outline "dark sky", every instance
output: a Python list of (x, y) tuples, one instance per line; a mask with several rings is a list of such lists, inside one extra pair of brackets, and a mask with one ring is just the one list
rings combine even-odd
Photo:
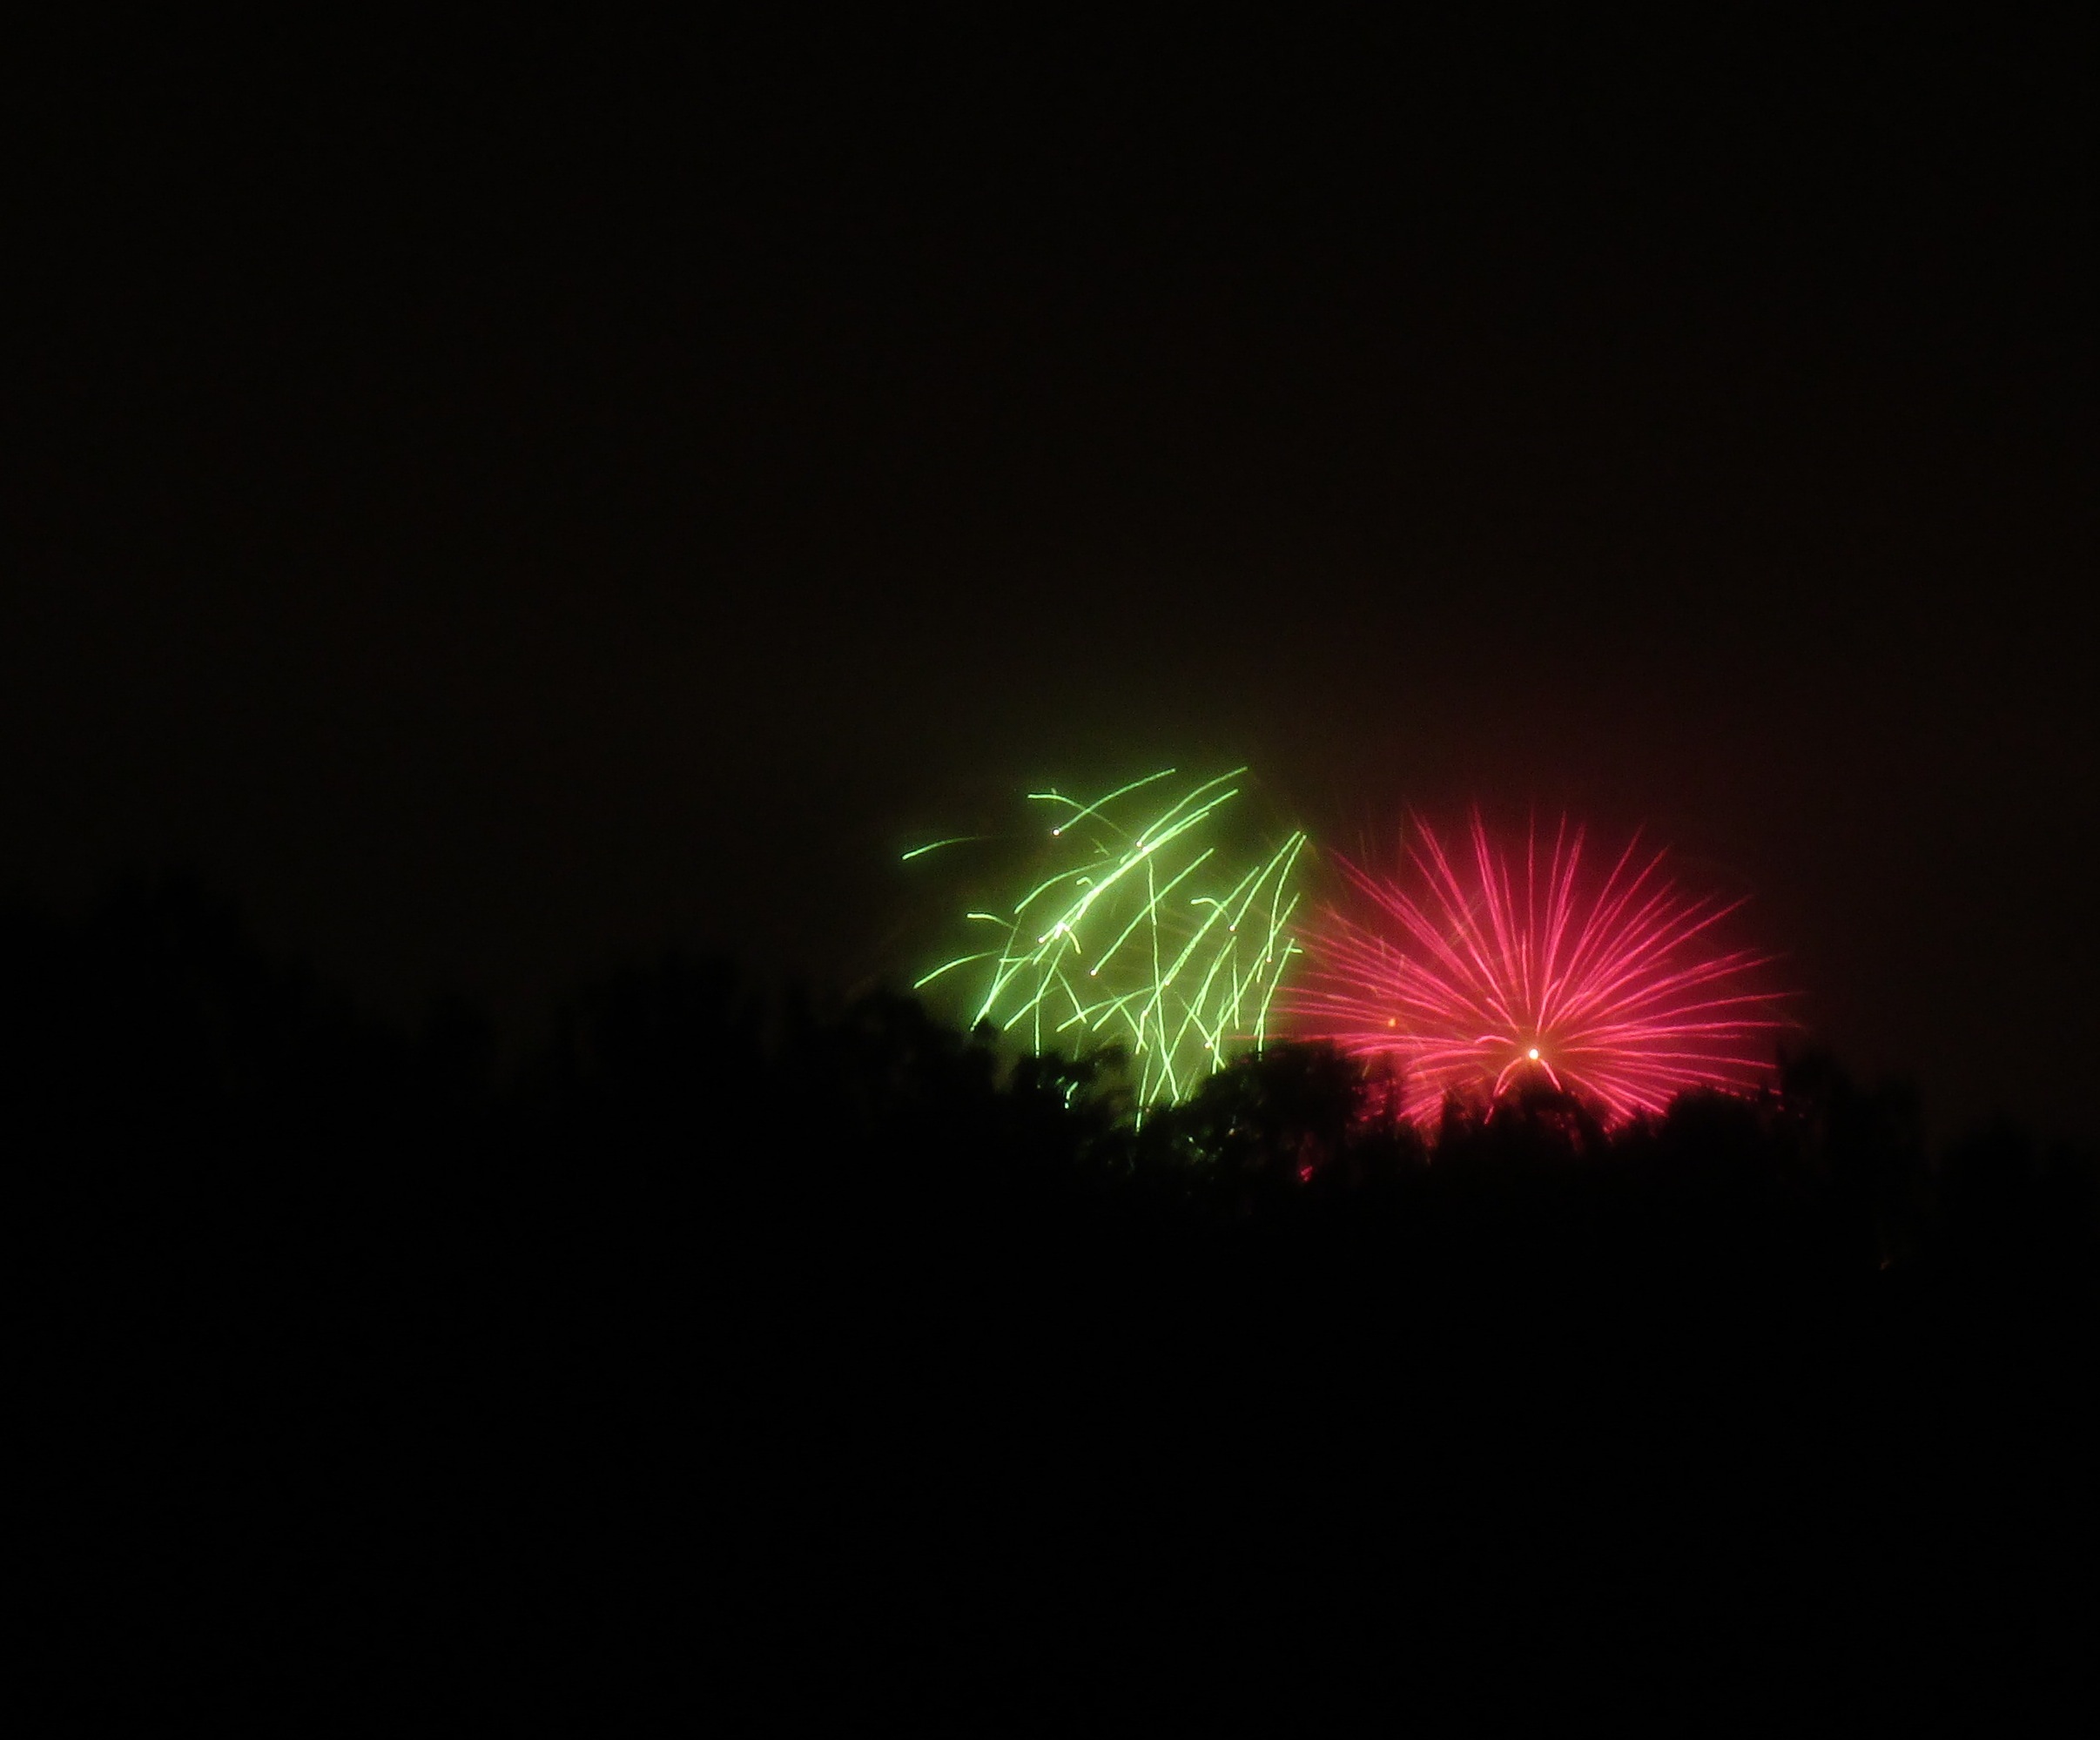
[(397, 1008), (451, 985), (524, 1011), (588, 968), (676, 941), (844, 982), (905, 965), (896, 852), (1024, 784), (1251, 760), (1274, 800), (1325, 838), (1354, 838), (1401, 803), (1562, 806), (1673, 843), (1686, 866), (1750, 888), (1815, 1031), (1861, 1069), (1910, 1074), (1942, 1124), (2004, 1108), (2043, 1128), (2095, 1130), (2094, 774), (2095, 62), (2074, 37), (1793, 31), (1702, 11), (1681, 33), (1323, 36), (1217, 23), (1086, 36), (1057, 17), (842, 35), (807, 20), (683, 37), (81, 36), (10, 71), (0, 424), (0, 880), (76, 900), (130, 865), (192, 864), (242, 899), (266, 937)]

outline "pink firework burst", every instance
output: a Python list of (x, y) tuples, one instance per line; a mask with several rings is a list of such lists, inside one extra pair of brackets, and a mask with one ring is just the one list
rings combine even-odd
[(1417, 820), (1397, 879), (1339, 860), (1350, 893), (1309, 936), (1309, 960), (1286, 1010), (1302, 1037), (1329, 1039), (1350, 1054), (1397, 1066), (1403, 1115), (1426, 1125), (1450, 1097), (1484, 1104), (1532, 1078), (1601, 1105), (1610, 1123), (1660, 1109), (1686, 1088), (1749, 1092), (1770, 1075), (1772, 1056), (1760, 1039), (1788, 1025), (1774, 1011), (1779, 997), (1751, 982), (1770, 957), (1716, 946), (1714, 927), (1742, 904), (1689, 897), (1660, 872), (1664, 854), (1637, 856), (1637, 837), (1600, 877), (1584, 861), (1584, 830), (1562, 820), (1546, 852), (1533, 829), (1517, 854), (1498, 850), (1477, 813), (1471, 826), (1471, 852), (1450, 852)]

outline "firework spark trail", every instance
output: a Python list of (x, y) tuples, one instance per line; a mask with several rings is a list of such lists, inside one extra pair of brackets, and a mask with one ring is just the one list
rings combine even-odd
[(967, 919), (1003, 931), (994, 945), (952, 957), (917, 981), (919, 989), (974, 968), (970, 1018), (1025, 1035), (1034, 1051), (1121, 1043), (1131, 1052), (1141, 1106), (1184, 1097), (1239, 1045), (1261, 1045), (1286, 966), (1303, 951), (1290, 929), (1299, 898), (1290, 883), (1307, 837), (1294, 831), (1275, 852), (1244, 867), (1234, 863), (1228, 844), (1209, 836), (1216, 819), (1239, 795), (1242, 768), (1182, 790), (1168, 804), (1151, 789), (1176, 771), (1163, 769), (1085, 803), (1054, 790), (1027, 794), (1030, 802), (1056, 805), (1066, 812), (1047, 833), (1058, 862), (1037, 866), (1037, 878), (1006, 915), (972, 911)]
[(1554, 1086), (1600, 1103), (1612, 1123), (1661, 1110), (1676, 1093), (1695, 1086), (1748, 1092), (1769, 1074), (1757, 1039), (1789, 1025), (1774, 1012), (1780, 996), (1752, 987), (1752, 975), (1771, 957), (1713, 948), (1710, 933), (1742, 904), (1689, 898), (1660, 874), (1664, 854), (1640, 857), (1637, 836), (1593, 888), (1583, 879), (1585, 832), (1561, 821), (1542, 868), (1537, 829), (1528, 831), (1520, 863), (1498, 850), (1477, 814), (1471, 823), (1471, 852), (1452, 852), (1418, 821), (1396, 878), (1338, 859), (1350, 896), (1308, 934), (1309, 957), (1297, 987), (1281, 1005), (1296, 1035), (1330, 1040), (1358, 1058), (1390, 1059), (1403, 1072), (1402, 1111), (1418, 1124), (1434, 1121), (1449, 1097), (1491, 1102), (1532, 1069)]

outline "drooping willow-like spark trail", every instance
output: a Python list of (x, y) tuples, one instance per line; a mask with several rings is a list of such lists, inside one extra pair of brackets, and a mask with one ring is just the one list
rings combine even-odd
[(1769, 957), (1716, 946), (1715, 928), (1742, 904), (1688, 897), (1662, 872), (1663, 853), (1639, 853), (1637, 837), (1604, 867), (1585, 863), (1584, 830), (1561, 821), (1547, 850), (1533, 828), (1516, 852), (1499, 850), (1476, 813), (1468, 850), (1450, 850), (1418, 821), (1395, 876), (1379, 875), (1337, 857), (1346, 893), (1307, 934), (1308, 960), (1283, 1004), (1296, 1036), (1327, 1039), (1364, 1060), (1390, 1060), (1400, 1075), (1400, 1110), (1420, 1125), (1434, 1121), (1449, 1097), (1484, 1105), (1530, 1078), (1600, 1105), (1612, 1123), (1662, 1110), (1675, 1094), (1693, 1087), (1748, 1092), (1769, 1076), (1778, 997), (1753, 982)]
[(1236, 850), (1222, 823), (1249, 770), (1242, 768), (1191, 786), (1175, 785), (1175, 769), (1163, 769), (1087, 803), (1054, 790), (1026, 794), (1046, 814), (1045, 843), (1012, 901), (966, 915), (988, 944), (953, 957), (917, 980), (916, 990), (943, 981), (966, 988), (970, 1025), (988, 1021), (1038, 1052), (1074, 1053), (1118, 1043), (1128, 1051), (1141, 1106), (1183, 1098), (1239, 1045), (1261, 1045), (1282, 976), (1302, 950), (1290, 928), (1299, 899), (1293, 876), (1307, 837), (1296, 830), (1275, 849), (1250, 854)]

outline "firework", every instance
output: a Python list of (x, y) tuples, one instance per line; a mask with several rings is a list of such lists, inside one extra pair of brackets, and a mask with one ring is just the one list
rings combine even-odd
[(1130, 1056), (1141, 1106), (1183, 1097), (1239, 1045), (1260, 1045), (1283, 971), (1302, 951), (1290, 928), (1299, 898), (1292, 875), (1307, 841), (1295, 831), (1279, 847), (1250, 855), (1235, 850), (1223, 824), (1248, 770), (1242, 768), (1185, 789), (1164, 769), (1087, 803), (1054, 790), (1027, 794), (1043, 813), (1037, 852), (1017, 898), (966, 914), (986, 944), (951, 958), (916, 983), (966, 988), (970, 1024), (988, 1021), (1040, 1054), (1121, 1045)]
[(1337, 858), (1348, 894), (1308, 936), (1309, 958), (1287, 1005), (1295, 1031), (1397, 1068), (1403, 1113), (1422, 1125), (1436, 1119), (1448, 1098), (1486, 1104), (1532, 1079), (1600, 1105), (1611, 1123), (1661, 1110), (1675, 1094), (1693, 1087), (1748, 1092), (1769, 1074), (1770, 1055), (1760, 1038), (1787, 1024), (1774, 1016), (1775, 994), (1753, 988), (1753, 975), (1769, 958), (1715, 945), (1715, 928), (1740, 905), (1686, 897), (1662, 872), (1663, 854), (1640, 854), (1631, 842), (1600, 877), (1585, 863), (1583, 830), (1560, 823), (1547, 850), (1532, 829), (1518, 854), (1498, 850), (1476, 814), (1469, 850), (1450, 851), (1418, 822), (1396, 877), (1378, 875)]

